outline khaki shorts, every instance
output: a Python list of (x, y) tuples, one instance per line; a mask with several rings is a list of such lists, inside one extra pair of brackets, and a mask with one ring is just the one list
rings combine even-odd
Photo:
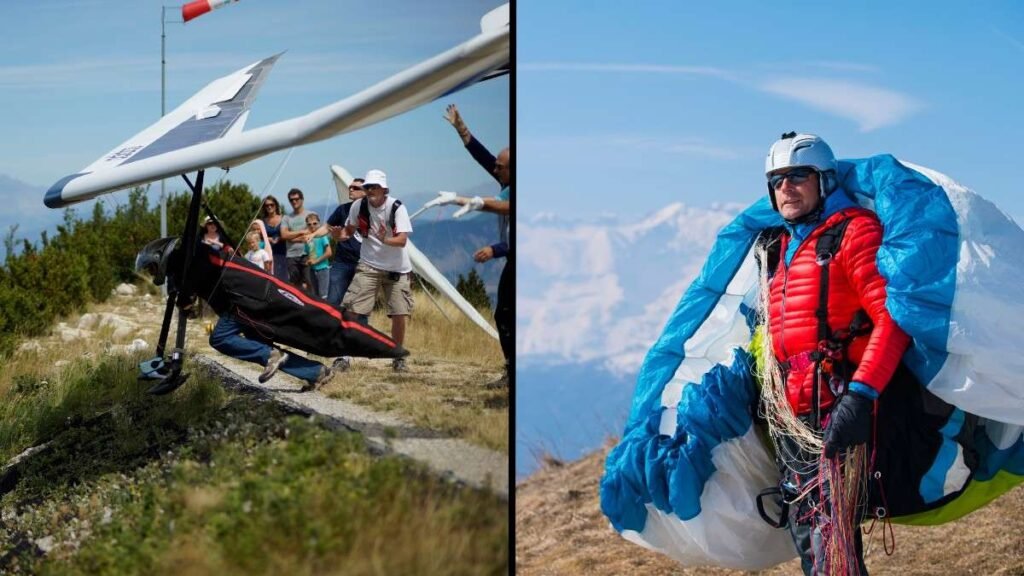
[(393, 279), (394, 273), (379, 270), (362, 262), (357, 265), (354, 277), (343, 299), (343, 305), (356, 314), (369, 315), (374, 307), (378, 287), (383, 286), (387, 302), (388, 316), (394, 316), (410, 315), (413, 309), (414, 303), (411, 289), (410, 274), (402, 272), (397, 280)]

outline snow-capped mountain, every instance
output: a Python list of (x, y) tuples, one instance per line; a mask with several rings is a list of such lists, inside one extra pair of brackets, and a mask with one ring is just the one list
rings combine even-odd
[(526, 364), (599, 363), (615, 374), (634, 373), (688, 285), (698, 273), (719, 229), (730, 221), (743, 207), (738, 205), (716, 205), (705, 209), (673, 203), (654, 213), (638, 219), (606, 214), (592, 221), (571, 221), (549, 212), (517, 224), (517, 357)]

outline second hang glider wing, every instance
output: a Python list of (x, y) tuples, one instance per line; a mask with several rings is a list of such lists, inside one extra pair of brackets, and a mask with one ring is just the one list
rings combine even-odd
[(213, 82), (161, 120), (114, 149), (89, 166), (56, 182), (45, 194), (44, 201), (49, 208), (60, 208), (110, 192), (212, 167), (229, 168), (282, 149), (315, 142), (371, 125), (410, 110), (507, 70), (510, 59), (509, 36), (509, 11), (507, 3), (485, 15), (481, 22), (481, 33), (466, 41), (358, 93), (302, 116), (245, 132), (241, 129), (256, 91), (278, 56), (271, 57)]

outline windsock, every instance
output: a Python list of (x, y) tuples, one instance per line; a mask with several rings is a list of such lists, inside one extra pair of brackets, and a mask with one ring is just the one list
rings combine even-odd
[(220, 8), (232, 2), (236, 2), (239, 0), (196, 0), (191, 2), (187, 3), (182, 6), (182, 14), (183, 22), (187, 22), (212, 10)]

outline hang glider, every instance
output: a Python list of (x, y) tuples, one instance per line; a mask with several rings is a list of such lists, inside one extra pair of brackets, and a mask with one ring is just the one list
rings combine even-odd
[[(462, 313), (485, 332), (496, 340), (500, 339), (495, 328), (488, 323), (474, 306), (467, 301), (450, 282), (411, 241), (407, 240), (406, 246), (413, 269), (417, 276), (428, 282), (441, 293), (445, 295)], [(348, 202), (347, 189), (353, 178), (346, 169), (338, 165), (331, 165), (331, 171), (333, 180), (338, 193), (339, 202)], [(410, 219), (414, 218), (428, 208), (437, 205), (435, 201), (431, 201), (422, 209), (413, 214)]]
[[(181, 386), (188, 377), (183, 371), (188, 299), (197, 280), (190, 267), (196, 247), (205, 170), (214, 167), (229, 168), (279, 150), (312, 143), (374, 124), (508, 70), (509, 62), (509, 7), (508, 3), (486, 14), (481, 21), (481, 33), (463, 43), (418, 64), (356, 94), (299, 117), (248, 131), (243, 130), (252, 102), (280, 54), (265, 59), (212, 82), (160, 120), (107, 153), (81, 171), (62, 178), (45, 193), (44, 204), (51, 208), (60, 208), (110, 192), (180, 175), (193, 193), (182, 235), (183, 264), (177, 290), (169, 291), (155, 357), (140, 364), (140, 379), (158, 381), (148, 390), (152, 394), (167, 394)], [(173, 308), (180, 308), (175, 345), (165, 359)], [(195, 172), (194, 180), (188, 177), (188, 172)]]
[(481, 32), (463, 43), (407, 69), (360, 92), (302, 116), (247, 131), (243, 127), (254, 97), (280, 54), (267, 58), (212, 82), (176, 109), (151, 126), (116, 147), (82, 170), (60, 179), (45, 193), (44, 204), (51, 208), (60, 208), (118, 190), (213, 167), (230, 168), (279, 150), (311, 143), (365, 127), (410, 110), (481, 81), (508, 72), (510, 60), (509, 33), (509, 5), (505, 4), (486, 14), (481, 21)]

